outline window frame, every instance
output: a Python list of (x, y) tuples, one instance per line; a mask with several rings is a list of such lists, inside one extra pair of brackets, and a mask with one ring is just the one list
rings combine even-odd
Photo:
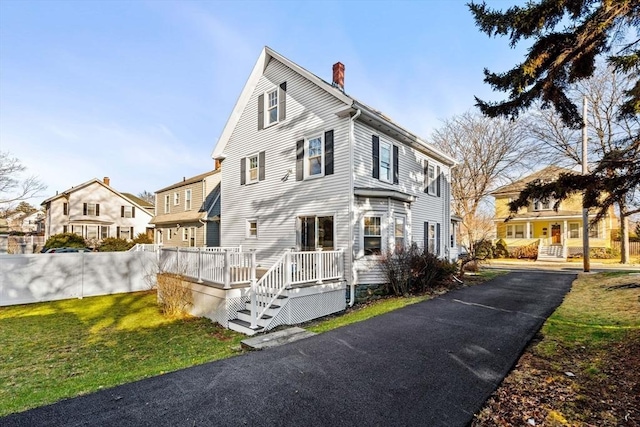
[(180, 193), (177, 191), (175, 191), (173, 197), (174, 202), (173, 205), (175, 206), (179, 206), (180, 204)]
[[(379, 151), (378, 155), (379, 159), (378, 170), (379, 168), (379, 180), (389, 183), (393, 183), (393, 145), (390, 143), (379, 139), (379, 143), (378, 147)], [(388, 167), (386, 168), (387, 176), (383, 178), (383, 171), (385, 171), (385, 168), (383, 168), (383, 153), (384, 148), (388, 151)]]
[(171, 202), (170, 195), (168, 194), (165, 195), (164, 212), (165, 214), (170, 213), (170, 200)]
[[(315, 135), (305, 138), (304, 143), (304, 179), (312, 179), (319, 178), (325, 176), (325, 157), (324, 134), (320, 133)], [(311, 159), (319, 158), (320, 162), (320, 169), (319, 173), (311, 174)], [(311, 156), (311, 141), (313, 141), (318, 139), (319, 143), (320, 155)]]
[[(371, 214), (367, 214), (363, 216), (362, 221), (363, 230), (362, 235), (362, 249), (364, 256), (369, 257), (374, 256), (378, 256), (382, 255), (383, 247), (383, 215), (373, 213)], [(376, 250), (366, 249), (366, 243), (367, 239), (379, 239), (379, 252), (373, 252)], [(377, 220), (378, 234), (368, 234), (367, 220)], [(375, 223), (373, 226), (376, 227)], [(369, 228), (370, 233), (371, 228)]]
[[(568, 238), (571, 239), (579, 239), (581, 236), (581, 227), (579, 222), (569, 222), (567, 226), (568, 228), (567, 233), (568, 231)], [(572, 230), (572, 226), (575, 226), (575, 230), (574, 230)], [(575, 236), (571, 233), (575, 231)]]
[(432, 195), (437, 195), (437, 183), (436, 166), (434, 163), (427, 161), (427, 169), (426, 167), (427, 172), (426, 176), (427, 184), (427, 194)]
[(589, 224), (589, 238), (592, 239), (599, 239), (601, 238), (600, 227), (600, 221), (595, 224), (596, 225)]
[[(397, 250), (398, 247), (407, 248), (407, 225), (406, 216), (402, 215), (395, 215), (393, 223), (393, 251)], [(398, 243), (398, 222), (400, 219), (402, 222), (402, 237), (401, 235), (402, 242), (401, 246)]]
[(437, 246), (437, 223), (430, 221), (428, 225), (427, 247), (426, 251), (432, 254), (437, 254), (439, 248), (435, 247)]
[[(246, 230), (245, 237), (248, 239), (258, 239), (259, 233), (259, 224), (258, 219), (252, 218), (246, 220)], [(255, 227), (250, 226), (254, 223), (255, 223)], [(255, 233), (251, 232), (255, 229)]]
[[(259, 182), (260, 161), (260, 157), (259, 153), (255, 153), (246, 157), (246, 185), (251, 184)], [(253, 169), (251, 166), (251, 162), (255, 157), (255, 166)], [(251, 177), (251, 171), (255, 169), (255, 179)]]
[(533, 210), (536, 211), (548, 211), (553, 209), (553, 200), (549, 199), (545, 202), (539, 199), (535, 199), (533, 202)]
[[(278, 124), (279, 122), (280, 110), (279, 112), (280, 105), (279, 92), (279, 88), (280, 87), (276, 86), (271, 89), (265, 91), (264, 102), (264, 127), (266, 128)], [(270, 103), (271, 99), (270, 98), (271, 94), (275, 94), (275, 105), (271, 107)], [(275, 111), (275, 121), (270, 121), (271, 111)]]
[(133, 213), (134, 206), (123, 206), (123, 213), (122, 217), (125, 218), (134, 218)]
[(191, 210), (192, 208), (192, 190), (190, 189), (185, 189), (185, 198), (184, 196), (185, 204), (185, 210)]

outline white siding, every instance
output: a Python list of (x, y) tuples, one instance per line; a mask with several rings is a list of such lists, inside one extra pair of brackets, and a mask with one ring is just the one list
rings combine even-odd
[[(345, 105), (273, 58), (266, 69), (239, 120), (225, 148), (225, 159), (222, 164), (222, 189), (221, 246), (241, 245), (248, 249), (256, 249), (258, 261), (265, 267), (270, 267), (285, 249), (296, 247), (296, 218), (300, 215), (333, 215), (336, 238), (335, 248), (347, 248), (348, 228), (349, 175), (351, 168), (348, 161), (348, 119), (340, 119), (335, 114), (335, 110)], [(296, 181), (296, 141), (329, 130), (334, 130), (334, 174), (311, 180)], [(258, 95), (287, 81), (286, 120), (273, 126), (258, 131)], [(265, 150), (265, 180), (240, 186), (240, 163), (242, 158)], [(246, 237), (246, 219), (258, 219), (258, 239)]]
[[(134, 234), (130, 236), (132, 240), (137, 234), (145, 232), (152, 217), (146, 210), (135, 207), (135, 218), (121, 218), (121, 206), (133, 206), (131, 202), (125, 199), (103, 186), (95, 182), (86, 186), (70, 192), (68, 198), (60, 197), (50, 202), (50, 207), (47, 212), (46, 237), (63, 232), (63, 226), (69, 226), (68, 231), (71, 232), (70, 224), (87, 225), (98, 225), (109, 226), (109, 237), (118, 237), (116, 233), (117, 227), (134, 227)], [(100, 205), (99, 216), (83, 216), (83, 203), (94, 203)], [(64, 202), (68, 203), (68, 215), (63, 215), (63, 206)]]
[[(405, 203), (394, 200), (357, 197), (356, 201), (357, 223), (354, 228), (355, 240), (354, 252), (356, 256), (354, 267), (357, 284), (372, 284), (384, 282), (381, 271), (372, 261), (375, 257), (364, 256), (361, 242), (362, 218), (368, 214), (384, 214), (383, 247), (389, 247), (393, 231), (391, 226), (394, 214), (405, 214), (408, 231), (406, 239), (422, 244), (424, 239), (424, 222), (439, 223), (441, 228), (440, 253), (444, 257), (448, 248), (450, 220), (449, 203), (449, 186), (450, 172), (449, 167), (429, 157), (424, 153), (406, 145), (360, 122), (355, 123), (354, 171), (356, 175), (354, 184), (355, 188), (375, 188), (398, 191), (416, 197), (414, 203)], [(398, 146), (399, 164), (399, 184), (389, 183), (373, 177), (372, 135), (377, 135), (381, 142), (386, 142)], [(424, 161), (440, 167), (442, 176), (440, 197), (424, 193)]]

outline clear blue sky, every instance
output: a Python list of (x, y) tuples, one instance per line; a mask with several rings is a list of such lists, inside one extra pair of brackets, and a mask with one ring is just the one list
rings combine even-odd
[[(491, 39), (478, 31), (463, 0), (314, 2), (298, 1), (57, 1), (1, 0), (0, 5), (0, 150), (9, 151), (49, 186), (47, 191), (29, 203), (38, 205), (44, 198), (90, 179), (109, 176), (114, 189), (137, 194), (144, 190), (153, 192), (182, 179), (211, 169), (213, 165), (210, 155), (264, 44), (324, 79), (331, 80), (331, 65), (339, 60), (345, 64), (345, 91), (384, 113), (413, 132), (427, 138), (442, 120), (473, 108), (475, 94), (484, 99), (499, 99), (483, 81), (483, 67), (504, 72), (523, 59), (524, 49), (510, 50), (506, 38)], [(506, 10), (512, 1), (488, 1), (491, 6)]]

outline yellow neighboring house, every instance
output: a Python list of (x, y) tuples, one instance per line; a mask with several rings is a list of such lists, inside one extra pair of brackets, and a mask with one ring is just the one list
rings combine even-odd
[[(538, 243), (538, 260), (561, 260), (571, 256), (583, 253), (583, 246), (582, 195), (576, 194), (561, 203), (557, 211), (553, 209), (555, 201), (535, 201), (525, 208), (520, 209), (510, 221), (504, 222), (510, 213), (508, 206), (509, 201), (515, 200), (528, 183), (538, 179), (545, 181), (553, 181), (562, 173), (577, 173), (572, 170), (555, 166), (549, 166), (541, 170), (513, 183), (499, 188), (491, 193), (495, 200), (495, 212), (496, 234), (498, 239), (504, 239), (509, 249)], [(589, 236), (589, 247), (602, 249), (611, 248), (611, 231), (617, 228), (617, 219), (611, 207), (607, 216), (596, 224), (590, 227)], [(589, 213), (590, 220), (595, 217), (595, 213)]]

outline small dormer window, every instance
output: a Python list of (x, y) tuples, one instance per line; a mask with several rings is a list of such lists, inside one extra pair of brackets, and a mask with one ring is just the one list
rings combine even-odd
[(551, 200), (547, 199), (541, 199), (543, 200), (535, 199), (533, 205), (535, 211), (547, 210), (551, 210), (552, 208), (552, 204)]

